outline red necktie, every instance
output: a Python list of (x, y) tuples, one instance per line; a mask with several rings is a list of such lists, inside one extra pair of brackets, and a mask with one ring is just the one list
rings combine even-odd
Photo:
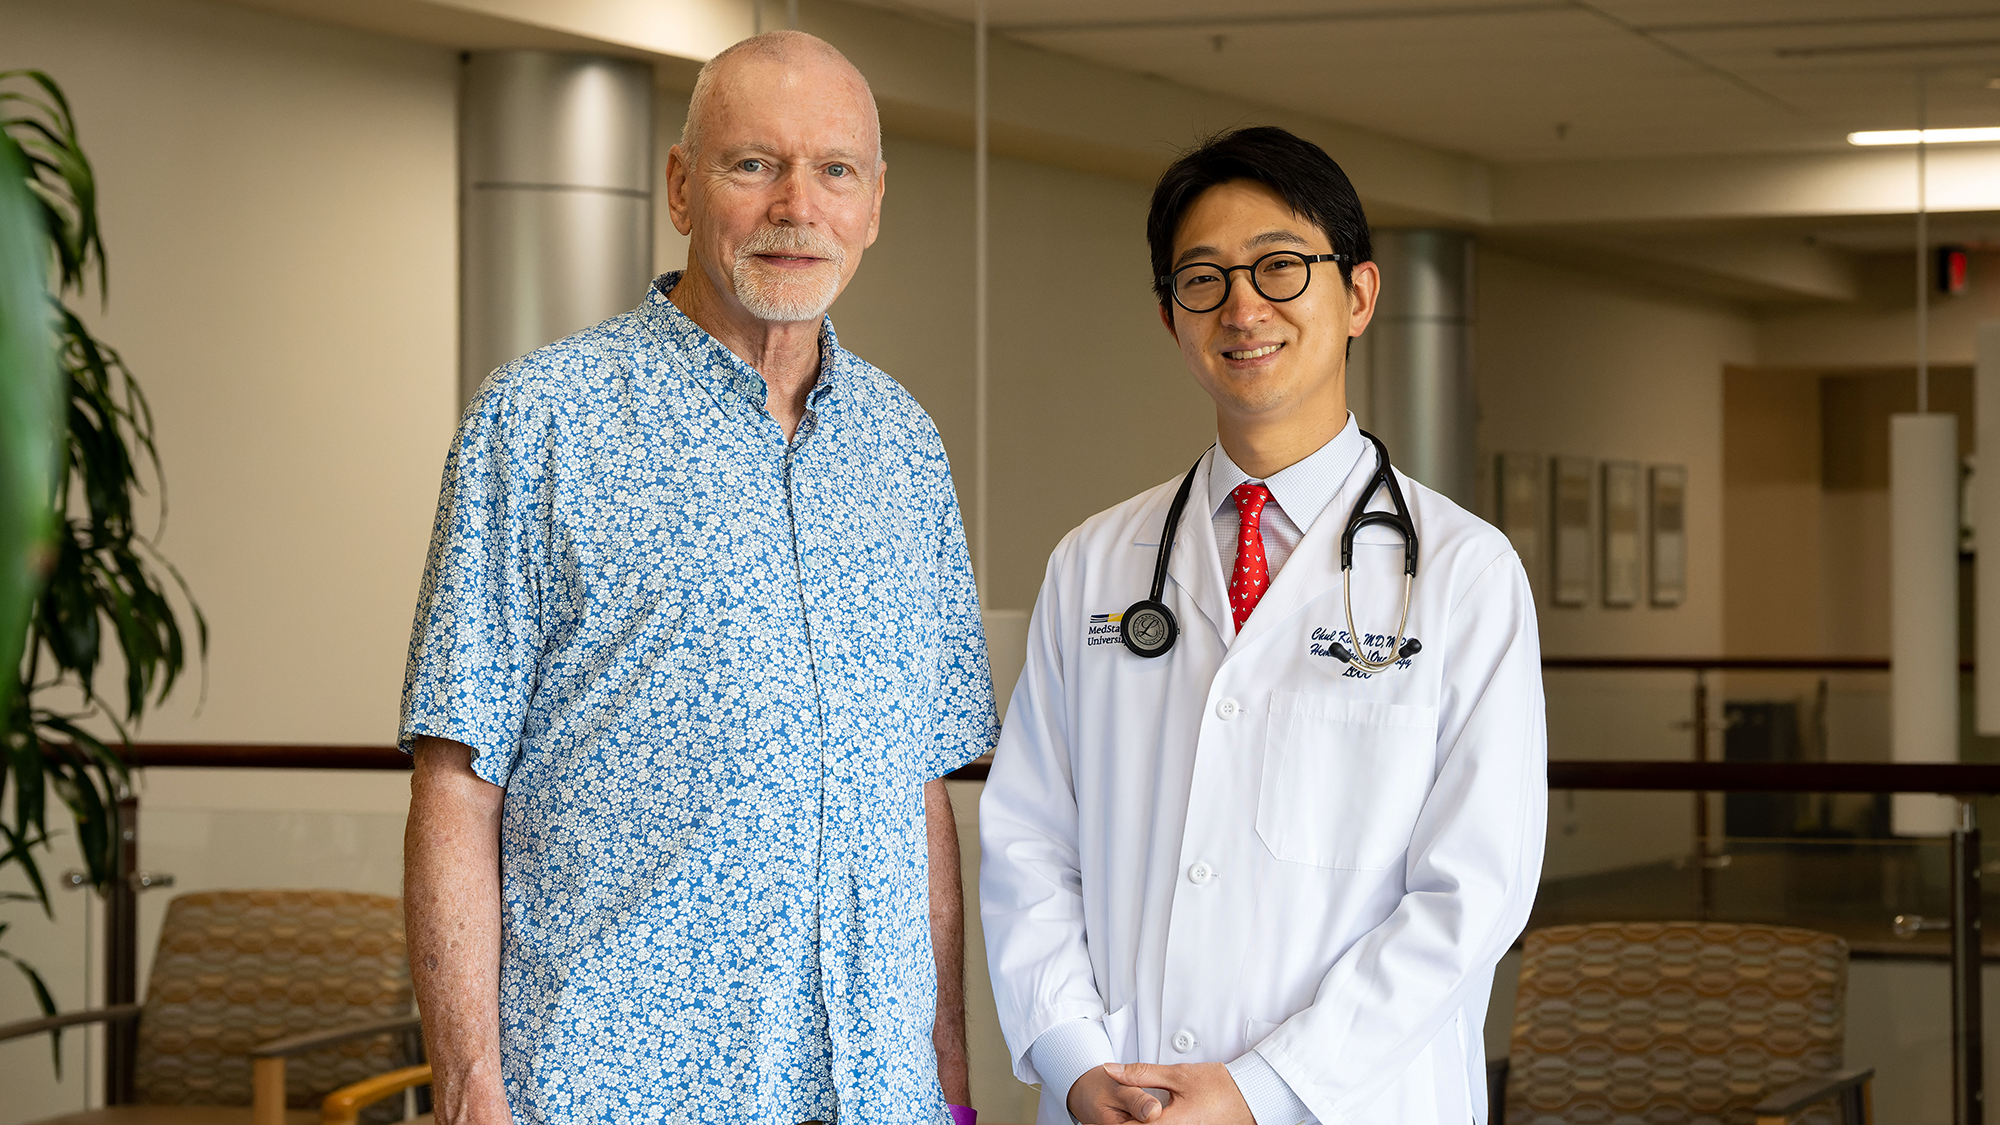
[(1231, 491), (1241, 520), (1235, 565), (1229, 588), (1229, 596), (1236, 628), (1240, 631), (1269, 586), (1269, 575), (1260, 528), (1261, 514), (1272, 494), (1262, 483), (1246, 482)]

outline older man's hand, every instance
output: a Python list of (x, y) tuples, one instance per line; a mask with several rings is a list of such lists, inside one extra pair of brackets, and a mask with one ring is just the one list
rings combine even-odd
[(1072, 1086), (1067, 1098), (1067, 1109), (1074, 1118), (1085, 1125), (1125, 1125), (1132, 1122), (1149, 1123), (1158, 1119), (1162, 1111), (1161, 1102), (1146, 1090), (1122, 1083), (1107, 1072), (1118, 1068), (1114, 1065), (1101, 1066), (1085, 1073)]
[(1166, 1090), (1172, 1099), (1157, 1120), (1157, 1125), (1257, 1125), (1254, 1118), (1234, 1079), (1225, 1066), (1219, 1063), (1173, 1065), (1129, 1064), (1106, 1066), (1109, 1076), (1125, 1086)]

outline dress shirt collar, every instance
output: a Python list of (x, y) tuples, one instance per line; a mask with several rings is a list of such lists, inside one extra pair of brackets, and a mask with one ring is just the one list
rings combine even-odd
[[(1350, 411), (1346, 424), (1336, 436), (1310, 455), (1263, 480), (1276, 502), (1302, 534), (1308, 532), (1369, 446)], [(1237, 486), (1253, 478), (1230, 459), (1218, 440), (1209, 474), (1210, 516), (1232, 501), (1230, 495)]]
[[(685, 356), (690, 372), (711, 389), (759, 410), (764, 409), (769, 389), (762, 375), (689, 317), (668, 298), (684, 271), (674, 271), (659, 276), (648, 289), (647, 309), (652, 325)], [(822, 318), (820, 337), (820, 369), (813, 388), (807, 395), (807, 409), (820, 411), (837, 392), (852, 356), (840, 346), (829, 316)]]

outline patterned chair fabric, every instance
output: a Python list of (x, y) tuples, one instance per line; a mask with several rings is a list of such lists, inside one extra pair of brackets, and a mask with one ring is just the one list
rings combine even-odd
[[(232, 891), (178, 895), (168, 907), (138, 1026), (137, 1097), (142, 1105), (250, 1105), (251, 1067), (247, 1052), (262, 1042), (301, 1033), (411, 1014), (412, 1006), (400, 901), (392, 897), (335, 891)], [(333, 1089), (402, 1065), (396, 1046), (383, 1037), (294, 1057), (288, 1066), (288, 1106), (313, 1108)]]
[[(1842, 1065), (1847, 944), (1837, 936), (1801, 929), (1761, 925), (1678, 923), (1603, 923), (1545, 928), (1526, 935), (1512, 1034), (1504, 1120), (1516, 1125), (1752, 1125), (1751, 1107), (1767, 1095), (1804, 1078), (1839, 1070)], [(1831, 1123), (1832, 1110), (1817, 1106), (1800, 1121)]]

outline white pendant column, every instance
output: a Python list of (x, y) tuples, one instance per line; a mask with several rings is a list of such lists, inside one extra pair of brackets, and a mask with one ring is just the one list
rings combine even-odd
[(1976, 336), (1975, 409), (1977, 423), (1975, 448), (1979, 453), (1981, 470), (1973, 480), (1972, 522), (1976, 536), (1976, 647), (1975, 651), (1976, 727), (1981, 735), (2000, 735), (2000, 320), (1982, 322)]
[[(1891, 686), (1892, 760), (1917, 764), (1958, 761), (1959, 705), (1957, 572), (1959, 469), (1956, 414), (1898, 414), (1891, 418)], [(1898, 835), (1929, 835), (1949, 833), (1955, 821), (1955, 801), (1922, 793), (1893, 796), (1892, 827)]]

